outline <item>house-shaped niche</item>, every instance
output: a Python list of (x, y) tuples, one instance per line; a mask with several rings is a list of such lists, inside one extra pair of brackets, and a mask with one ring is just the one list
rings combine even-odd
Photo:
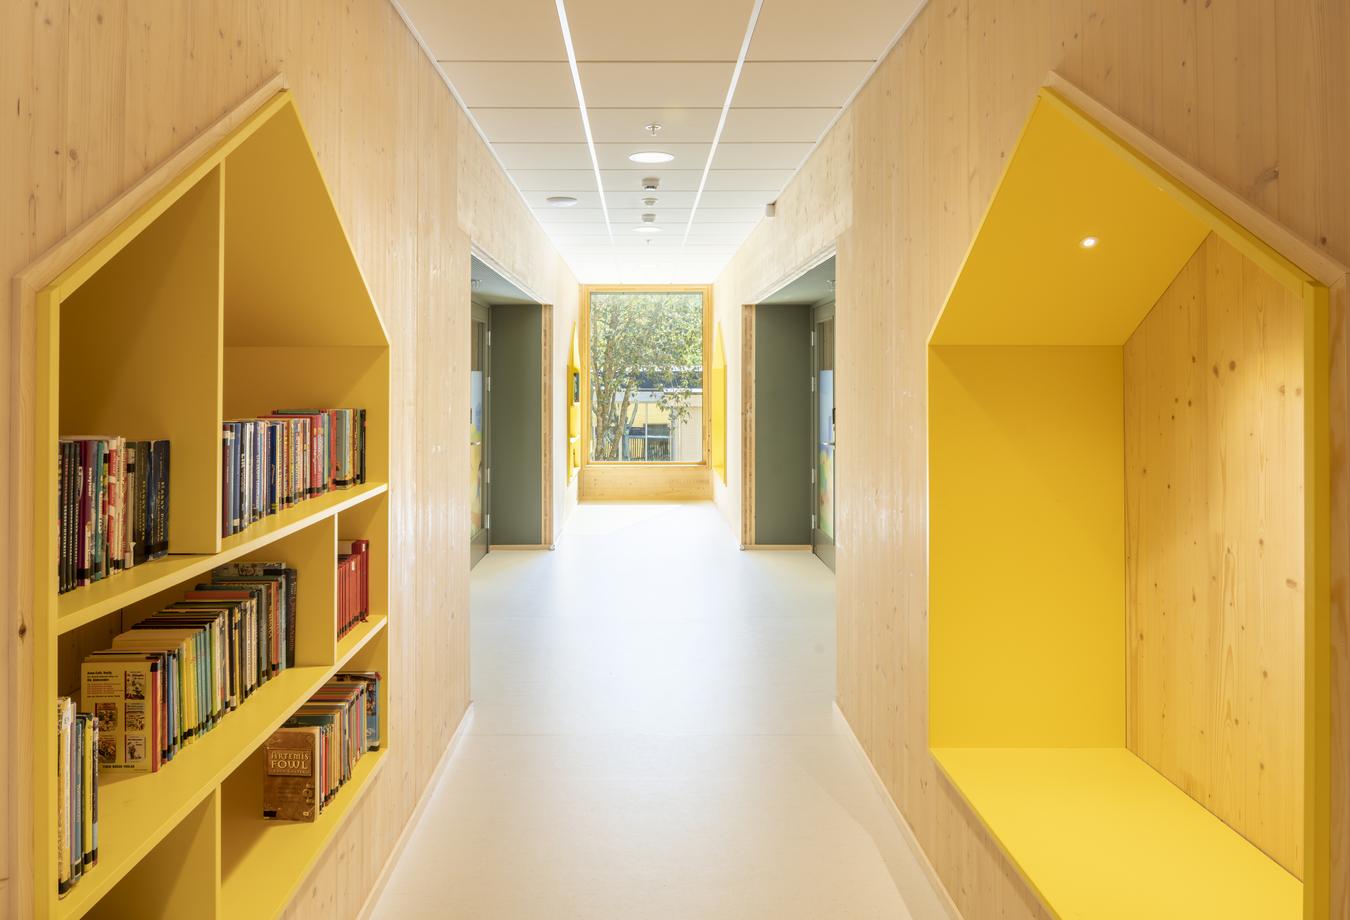
[(1326, 288), (1047, 89), (1040, 96), (929, 340), (930, 748), (942, 771), (1056, 917), (1288, 919), (1326, 915), (1327, 617)]

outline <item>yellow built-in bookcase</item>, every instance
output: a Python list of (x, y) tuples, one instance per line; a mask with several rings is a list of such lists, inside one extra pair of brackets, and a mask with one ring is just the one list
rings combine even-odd
[[(32, 755), (36, 913), (41, 918), (187, 916), (196, 918), (273, 916), (284, 908), (388, 757), (390, 700), (399, 678), (388, 673), (389, 343), (289, 93), (281, 91), (38, 293), (35, 479), (35, 651)], [(56, 884), (55, 698), (79, 693), (79, 662), (127, 625), (174, 599), (221, 563), (280, 558), (299, 569), (295, 667), (280, 674), (157, 773), (101, 776), (99, 862), (61, 899)], [(171, 439), (170, 555), (65, 594), (57, 594), (57, 442), (60, 435), (89, 433)], [(221, 421), (295, 406), (364, 407), (367, 411), (367, 482), (305, 501), (229, 537), (220, 537)], [(313, 692), (340, 669), (379, 670), (384, 677), (383, 746), (361, 759), (353, 778), (314, 824), (262, 821), (260, 745)], [(336, 558), (339, 539), (369, 538), (371, 617), (339, 640), (336, 635)]]

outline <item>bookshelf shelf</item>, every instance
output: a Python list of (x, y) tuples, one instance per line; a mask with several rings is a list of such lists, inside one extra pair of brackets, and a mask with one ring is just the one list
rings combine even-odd
[[(389, 705), (381, 706), (381, 748), (358, 761), (348, 782), (313, 824), (261, 819), (262, 748), (268, 737), (340, 669), (379, 670), (388, 699), (389, 632), (395, 619), (388, 597), (389, 347), (383, 326), (306, 138), (293, 98), (284, 90), (268, 100), (183, 173), (162, 181), (140, 207), (36, 294), (37, 369), (33, 560), (35, 578), (32, 766), (35, 915), (41, 920), (154, 915), (199, 917), (270, 916), (281, 911), (388, 760)], [(155, 773), (102, 773), (99, 788), (99, 861), (60, 898), (55, 871), (57, 799), (55, 699), (79, 694), (79, 662), (115, 634), (171, 602), (221, 564), (279, 559), (298, 571), (294, 666), (280, 673)], [(57, 594), (57, 440), (84, 431), (171, 440), (169, 555), (64, 594)], [(221, 424), (226, 419), (297, 406), (357, 406), (366, 409), (365, 483), (312, 498), (221, 538)], [(337, 554), (339, 539), (369, 539), (369, 619), (337, 638)], [(166, 385), (148, 385), (147, 367), (157, 367)]]
[(366, 483), (344, 491), (319, 496), (257, 523), (244, 532), (222, 540), (221, 552), (217, 554), (172, 555), (146, 563), (104, 580), (61, 595), (58, 601), (58, 632), (62, 634), (83, 626), (101, 617), (202, 575), (219, 565), (242, 558), (318, 521), (339, 513), (385, 493), (388, 487), (386, 483)]
[(243, 781), (226, 784), (222, 818), (222, 832), (225, 858), (222, 867), (222, 917), (268, 917), (276, 915), (290, 901), (304, 877), (317, 861), (327, 841), (341, 828), (361, 799), (370, 789), (373, 781), (388, 761), (388, 748), (368, 753), (357, 762), (350, 780), (313, 823), (276, 823), (260, 818), (261, 791)]

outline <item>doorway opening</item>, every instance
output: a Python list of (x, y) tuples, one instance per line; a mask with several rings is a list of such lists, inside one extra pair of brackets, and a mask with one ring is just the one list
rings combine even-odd
[(477, 256), (471, 257), (470, 470), (471, 483), (470, 532), (471, 567), (493, 549), (542, 548), (552, 543), (551, 527), (548, 446), (551, 442), (548, 394), (551, 308), (536, 301)]
[(749, 547), (811, 549), (832, 571), (835, 563), (835, 487), (837, 471), (835, 389), (835, 259), (833, 255), (756, 304), (747, 306), (744, 365), (753, 369), (753, 385), (743, 393), (749, 420), (745, 433), (746, 477), (751, 480), (742, 542)]

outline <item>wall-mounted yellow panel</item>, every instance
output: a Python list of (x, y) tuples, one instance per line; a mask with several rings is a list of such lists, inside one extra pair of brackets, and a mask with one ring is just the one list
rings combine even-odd
[(929, 535), (931, 605), (942, 613), (930, 621), (931, 738), (934, 746), (1100, 746), (1124, 743), (1124, 511), (1121, 356), (1118, 348), (1078, 347), (1003, 348), (960, 346), (930, 349), (930, 496), (934, 508)]
[(567, 404), (567, 448), (568, 482), (572, 481), (581, 465), (581, 359), (577, 323), (572, 326), (568, 357), (565, 397)]
[(719, 323), (715, 328), (712, 361), (708, 385), (709, 400), (710, 452), (711, 467), (725, 485), (727, 480), (726, 459), (727, 413), (727, 364), (721, 328)]

